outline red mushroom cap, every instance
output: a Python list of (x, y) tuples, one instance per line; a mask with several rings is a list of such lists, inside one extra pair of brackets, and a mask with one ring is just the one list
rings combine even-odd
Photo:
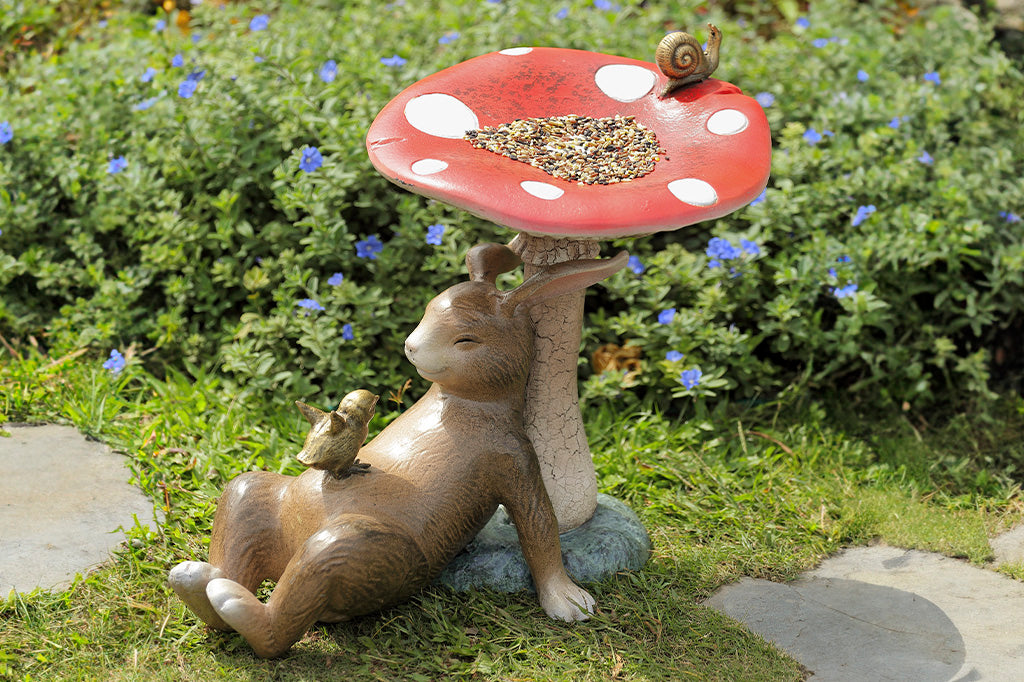
[[(767, 121), (760, 105), (731, 84), (714, 78), (680, 90), (663, 99), (657, 96), (668, 79), (652, 63), (586, 51), (555, 48), (513, 48), (476, 57), (431, 75), (408, 87), (383, 108), (367, 131), (367, 147), (371, 163), (388, 179), (414, 192), (456, 206), (495, 223), (532, 234), (597, 239), (631, 236), (673, 229), (728, 214), (755, 199), (765, 187), (770, 169), (771, 140)], [(466, 131), (523, 119), (572, 115), (595, 117), (634, 116), (637, 122), (654, 131), (665, 154), (649, 174), (629, 181), (605, 185), (584, 185), (555, 178), (540, 169), (473, 146), (463, 136)]]

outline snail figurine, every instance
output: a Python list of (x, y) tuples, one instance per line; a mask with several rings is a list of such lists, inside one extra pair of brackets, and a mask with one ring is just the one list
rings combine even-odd
[(663, 98), (680, 87), (705, 80), (715, 71), (719, 63), (719, 51), (722, 35), (719, 29), (712, 24), (708, 24), (707, 50), (702, 49), (701, 44), (691, 35), (681, 31), (667, 34), (661, 41), (656, 50), (655, 61), (660, 70), (670, 79), (659, 96)]
[(346, 395), (336, 411), (328, 413), (296, 400), (296, 405), (311, 425), (303, 448), (296, 458), (303, 464), (309, 467), (330, 472), (337, 480), (353, 473), (365, 473), (370, 465), (358, 462), (357, 455), (368, 434), (368, 423), (373, 416), (378, 397), (367, 390), (357, 390)]

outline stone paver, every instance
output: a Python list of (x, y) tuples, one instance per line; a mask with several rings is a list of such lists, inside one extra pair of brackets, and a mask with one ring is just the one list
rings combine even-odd
[(1024, 681), (1024, 584), (998, 573), (933, 553), (882, 546), (847, 549), (792, 583), (782, 584), (747, 578), (719, 590), (706, 604), (745, 624), (750, 629), (778, 646), (814, 673), (811, 679), (823, 681), (906, 680), (921, 682), (956, 680)]
[(0, 598), (6, 597), (11, 591), (28, 592), (38, 587), (49, 588), (59, 587), (107, 559), (110, 551), (125, 540), (118, 528), (132, 528), (137, 515), (140, 522), (154, 527), (154, 504), (141, 491), (128, 483), (131, 473), (126, 465), (127, 460), (100, 443), (88, 440), (74, 428), (54, 425), (36, 426), (3, 426), (13, 436), (0, 438)]

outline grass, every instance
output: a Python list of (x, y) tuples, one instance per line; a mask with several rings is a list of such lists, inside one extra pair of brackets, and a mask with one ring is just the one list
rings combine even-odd
[[(799, 665), (738, 625), (700, 604), (717, 588), (744, 575), (786, 581), (843, 546), (877, 540), (936, 551), (981, 563), (991, 558), (986, 537), (1024, 517), (1020, 486), (991, 465), (993, 454), (1012, 449), (1012, 441), (970, 439), (984, 418), (962, 419), (945, 428), (911, 429), (902, 415), (862, 422), (818, 405), (721, 408), (712, 416), (681, 420), (640, 408), (621, 415), (609, 404), (591, 406), (586, 413), (601, 489), (630, 503), (651, 533), (655, 551), (645, 569), (591, 586), (600, 608), (594, 619), (571, 627), (547, 620), (532, 596), (477, 592), (465, 595), (434, 587), (398, 607), (344, 625), (314, 627), (284, 660), (257, 660), (237, 635), (211, 632), (196, 621), (165, 584), (166, 571), (180, 560), (204, 556), (216, 497), (226, 479), (253, 467), (297, 473), (294, 457), (306, 428), (290, 405), (268, 406), (252, 395), (227, 393), (217, 378), (197, 370), (157, 379), (144, 372), (134, 357), (118, 376), (100, 368), (102, 360), (83, 353), (52, 360), (31, 347), (11, 345), (0, 367), (0, 417), (10, 421), (67, 421), (130, 456), (136, 481), (164, 511), (165, 521), (155, 534), (138, 527), (127, 531), (132, 540), (106, 568), (79, 579), (65, 592), (23, 594), (0, 605), (0, 676), (15, 679), (300, 680), (329, 675), (354, 679), (645, 679), (798, 680), (805, 675)], [(1009, 439), (1015, 432), (1006, 424), (988, 431)], [(1020, 567), (1007, 565), (1000, 570), (1021, 580)], [(873, 428), (857, 435), (864, 422)]]

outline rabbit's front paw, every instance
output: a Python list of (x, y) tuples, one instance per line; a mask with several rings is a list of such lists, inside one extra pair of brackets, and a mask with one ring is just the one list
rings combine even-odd
[(548, 616), (554, 619), (570, 622), (588, 619), (593, 612), (595, 601), (593, 597), (585, 590), (567, 578), (556, 585), (542, 591), (540, 595), (541, 604)]

